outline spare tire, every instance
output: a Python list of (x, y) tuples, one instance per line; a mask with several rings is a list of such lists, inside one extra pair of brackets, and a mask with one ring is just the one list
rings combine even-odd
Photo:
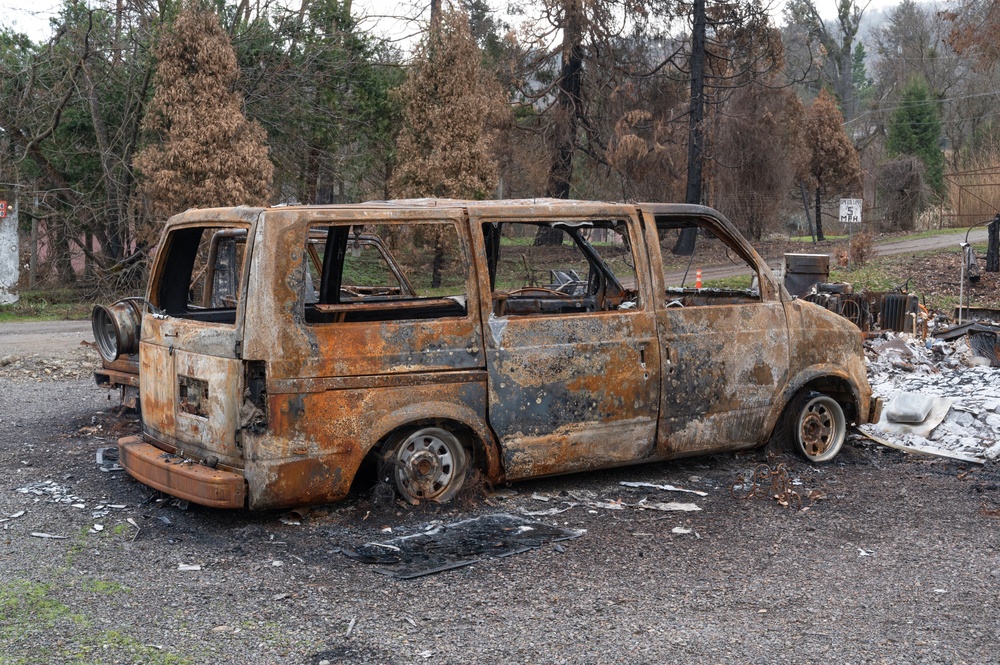
[(136, 353), (139, 347), (140, 331), (142, 315), (142, 304), (141, 300), (125, 299), (108, 306), (96, 305), (92, 312), (92, 328), (99, 353), (106, 362), (112, 363), (121, 356)]

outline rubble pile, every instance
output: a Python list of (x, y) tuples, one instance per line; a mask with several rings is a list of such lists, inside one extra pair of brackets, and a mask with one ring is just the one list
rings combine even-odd
[(863, 430), (903, 445), (924, 447), (990, 459), (1000, 456), (1000, 369), (991, 366), (992, 359), (984, 356), (981, 350), (970, 346), (968, 335), (950, 339), (940, 331), (926, 339), (908, 334), (888, 332), (866, 342), (869, 380), (874, 393), (887, 401), (879, 424), (862, 426)]
[(0, 356), (0, 377), (18, 380), (66, 380), (88, 378), (92, 376), (96, 365), (92, 353), (85, 349), (74, 349), (69, 357), (55, 358), (39, 354), (21, 355), (12, 354)]

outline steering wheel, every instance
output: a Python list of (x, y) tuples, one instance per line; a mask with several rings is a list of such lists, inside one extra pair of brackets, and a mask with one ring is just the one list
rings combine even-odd
[(514, 297), (531, 294), (546, 295), (552, 295), (564, 298), (571, 298), (575, 296), (555, 290), (543, 287), (522, 287), (524, 288), (515, 289), (508, 292), (508, 297)]

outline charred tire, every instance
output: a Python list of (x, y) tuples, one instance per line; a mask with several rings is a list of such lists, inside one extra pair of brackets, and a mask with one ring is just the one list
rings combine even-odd
[(805, 392), (799, 394), (790, 405), (786, 415), (787, 434), (798, 452), (810, 461), (815, 463), (828, 461), (834, 458), (842, 448), (846, 435), (846, 420), (842, 407), (833, 397), (817, 392)]
[(463, 486), (468, 471), (469, 455), (457, 436), (450, 431), (437, 427), (422, 427), (404, 431), (387, 442), (385, 450), (382, 480), (394, 485), (397, 493), (408, 502), (415, 505), (423, 501), (443, 503), (452, 499)]

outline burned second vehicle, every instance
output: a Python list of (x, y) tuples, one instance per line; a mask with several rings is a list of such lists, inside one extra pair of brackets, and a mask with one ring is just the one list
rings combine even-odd
[[(149, 486), (210, 507), (265, 509), (344, 499), (367, 461), (409, 502), (449, 500), (475, 467), (490, 483), (753, 447), (782, 434), (813, 462), (829, 461), (842, 446), (848, 423), (877, 421), (881, 403), (870, 394), (858, 327), (818, 306), (790, 298), (752, 247), (716, 211), (696, 205), (618, 204), (546, 200), (476, 202), (423, 200), (346, 205), (192, 210), (172, 218), (165, 228), (145, 299), (128, 311), (141, 312), (138, 356), (143, 433), (119, 441), (121, 465)], [(697, 247), (741, 264), (754, 276), (723, 289), (691, 287), (666, 250), (684, 229), (697, 229)], [(242, 239), (222, 262), (218, 247), (224, 238)]]

